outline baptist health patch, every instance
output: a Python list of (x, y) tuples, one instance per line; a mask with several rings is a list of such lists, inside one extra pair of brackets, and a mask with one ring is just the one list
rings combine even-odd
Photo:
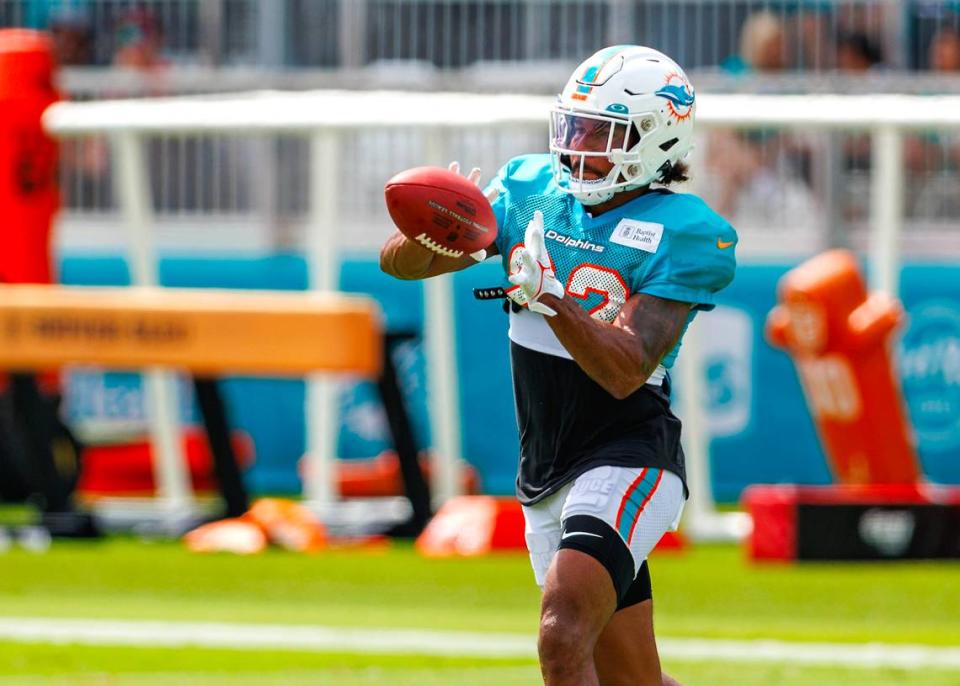
[(657, 250), (662, 237), (664, 226), (658, 223), (645, 222), (623, 218), (617, 226), (610, 237), (611, 242), (628, 247), (642, 250), (653, 253)]

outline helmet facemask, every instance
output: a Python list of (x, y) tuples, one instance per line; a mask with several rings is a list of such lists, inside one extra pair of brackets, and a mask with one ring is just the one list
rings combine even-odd
[[(641, 141), (660, 127), (658, 117), (652, 112), (621, 116), (579, 111), (557, 105), (551, 112), (550, 123), (550, 150), (554, 176), (561, 191), (571, 194), (584, 205), (596, 205), (610, 200), (617, 192), (648, 186), (655, 170), (646, 170), (641, 154)], [(599, 160), (612, 165), (608, 172), (599, 172), (592, 163)]]

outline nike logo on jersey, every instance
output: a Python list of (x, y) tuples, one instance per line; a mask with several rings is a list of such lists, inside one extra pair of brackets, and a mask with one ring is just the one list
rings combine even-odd
[(562, 540), (566, 540), (568, 538), (576, 536), (583, 536), (598, 537), (602, 538), (603, 536), (597, 534), (586, 532), (581, 532), (576, 531), (564, 533), (561, 537)]
[(723, 241), (718, 236), (716, 244), (719, 249), (725, 249), (733, 245), (734, 241), (727, 242)]

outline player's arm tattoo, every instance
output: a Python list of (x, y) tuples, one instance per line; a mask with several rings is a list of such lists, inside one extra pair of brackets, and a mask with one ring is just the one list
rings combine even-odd
[(655, 370), (660, 361), (676, 344), (683, 332), (691, 307), (689, 303), (661, 298), (641, 293), (633, 295), (621, 310), (614, 323), (615, 326), (634, 335), (642, 351), (644, 362), (642, 374), (648, 378)]
[(682, 334), (691, 307), (690, 303), (668, 300), (644, 294), (635, 294), (629, 298), (612, 324), (594, 319), (578, 304), (570, 298), (559, 299), (548, 295), (543, 301), (558, 312), (558, 316), (547, 318), (547, 322), (571, 356), (588, 375), (616, 398), (625, 398), (644, 385), (665, 355), (670, 351)]

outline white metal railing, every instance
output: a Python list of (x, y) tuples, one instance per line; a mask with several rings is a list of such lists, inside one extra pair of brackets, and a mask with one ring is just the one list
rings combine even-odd
[[(147, 138), (146, 151), (157, 245), (187, 253), (229, 244), (236, 250), (303, 249), (309, 221), (309, 136), (303, 133), (239, 135), (225, 132), (155, 134)], [(856, 131), (798, 130), (787, 132), (756, 129), (737, 136), (740, 147), (759, 158), (754, 180), (774, 183), (772, 189), (737, 187), (736, 203), (729, 196), (739, 158), (721, 149), (735, 137), (732, 131), (702, 130), (695, 145), (694, 179), (705, 176), (714, 182), (704, 186), (705, 198), (742, 230), (757, 230), (751, 249), (769, 254), (795, 254), (814, 242), (825, 246), (860, 245), (865, 229), (872, 178), (869, 137)], [(391, 172), (422, 163), (430, 132), (383, 126), (345, 132), (339, 137), (341, 154), (351, 160), (350, 175), (336, 197), (338, 221), (345, 225), (345, 248), (357, 251), (372, 250), (389, 221), (380, 198), (380, 181)], [(923, 258), (941, 253), (954, 239), (956, 222), (960, 221), (960, 135), (926, 135), (921, 132), (909, 135), (905, 230), (909, 232), (908, 254)], [(123, 236), (108, 144), (102, 136), (85, 136), (65, 143), (61, 160), (61, 185), (65, 200), (58, 230), (65, 248), (116, 251)], [(545, 150), (545, 133), (534, 126), (505, 129), (451, 129), (444, 137), (444, 148), (491, 173), (516, 153)], [(770, 227), (791, 223), (790, 233), (778, 237)], [(858, 151), (855, 161), (849, 151)]]
[[(529, 96), (328, 91), (305, 93), (258, 93), (216, 97), (54, 104), (43, 119), (49, 131), (64, 138), (95, 134), (107, 135), (114, 152), (121, 204), (130, 238), (136, 283), (149, 283), (156, 257), (151, 238), (151, 207), (147, 197), (142, 153), (144, 137), (163, 133), (190, 134), (213, 132), (243, 135), (298, 133), (311, 139), (309, 167), (311, 204), (307, 256), (312, 288), (332, 289), (337, 283), (339, 233), (334, 203), (343, 180), (349, 177), (349, 162), (337, 151), (344, 138), (354, 132), (384, 129), (429, 132), (420, 162), (438, 164), (457, 154), (444, 143), (448, 133), (467, 130), (543, 132), (552, 99)], [(697, 124), (705, 129), (767, 127), (791, 131), (864, 131), (872, 137), (875, 154), (870, 203), (870, 275), (872, 288), (898, 293), (899, 239), (903, 221), (902, 137), (906, 132), (960, 130), (960, 97), (700, 95)], [(430, 419), (435, 439), (433, 454), (442, 462), (434, 472), (434, 492), (440, 502), (456, 494), (460, 450), (455, 365), (455, 348), (449, 302), (450, 279), (442, 276), (426, 283), (427, 312), (425, 330), (431, 373)], [(308, 398), (309, 462), (305, 493), (325, 509), (335, 500), (330, 469), (334, 457), (335, 415), (328, 381), (313, 380)], [(695, 438), (688, 454), (692, 470), (707, 473), (700, 393), (685, 393), (683, 416), (690, 435)], [(162, 413), (152, 416), (155, 442), (165, 461), (177, 461), (174, 419)], [(171, 504), (180, 504), (190, 496), (183, 473), (170, 466), (160, 471), (161, 492)], [(693, 368), (691, 385), (702, 377), (696, 345), (685, 344), (682, 363)], [(712, 503), (699, 503), (696, 510), (711, 513)]]

